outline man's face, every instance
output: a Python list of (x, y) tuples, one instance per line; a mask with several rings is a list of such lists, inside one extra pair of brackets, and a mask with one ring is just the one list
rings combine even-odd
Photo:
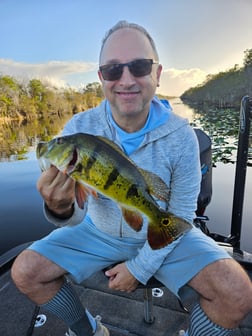
[[(122, 74), (119, 79), (112, 81), (104, 80), (100, 71), (97, 72), (102, 83), (104, 93), (106, 97), (110, 102), (113, 115), (117, 117), (116, 119), (127, 117), (135, 117), (140, 114), (148, 114), (149, 107), (157, 86), (159, 82), (162, 66), (158, 64), (153, 64), (152, 69), (150, 74), (140, 77), (136, 77), (130, 72), (128, 67), (124, 66)], [(116, 31), (110, 35), (105, 44), (101, 54), (100, 65), (119, 63), (125, 63), (140, 59), (152, 59), (155, 63), (156, 59), (155, 54), (149, 41), (143, 33), (133, 28), (124, 28)]]

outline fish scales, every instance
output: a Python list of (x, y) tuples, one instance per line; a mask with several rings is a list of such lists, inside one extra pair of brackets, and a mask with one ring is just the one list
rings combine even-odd
[[(94, 145), (93, 140), (90, 144), (86, 143), (84, 147), (91, 148), (80, 153), (80, 161), (73, 172), (69, 174), (73, 179), (80, 182), (85, 181), (88, 185), (97, 189), (103, 194), (105, 190), (107, 195), (119, 202), (134, 207), (140, 207), (144, 203), (145, 207), (141, 210), (146, 210), (147, 201), (149, 200), (148, 204), (150, 211), (149, 216), (153, 210), (152, 204), (153, 200), (147, 193), (148, 188), (145, 181), (142, 176), (135, 168), (129, 160), (121, 156), (115, 149), (113, 155), (111, 155), (111, 147), (104, 143), (99, 139), (95, 138), (99, 143)], [(93, 150), (89, 150), (92, 148), (93, 146)]]
[(120, 148), (111, 141), (105, 138), (84, 133), (79, 133), (71, 135), (56, 138), (48, 142), (40, 143), (37, 148), (37, 158), (40, 160), (44, 159), (48, 160), (60, 170), (65, 172), (76, 181), (93, 189), (116, 202), (121, 207), (123, 215), (127, 222), (133, 229), (137, 231), (141, 230), (142, 224), (142, 214), (146, 215), (148, 219), (148, 229), (147, 238), (151, 247), (157, 249), (165, 246), (170, 243), (191, 228), (191, 224), (180, 218), (160, 208), (154, 199), (151, 194), (151, 189), (155, 189), (155, 182), (154, 187), (148, 184), (148, 180), (156, 180), (160, 184), (166, 187), (163, 181), (152, 173), (147, 172), (139, 168), (122, 152)]

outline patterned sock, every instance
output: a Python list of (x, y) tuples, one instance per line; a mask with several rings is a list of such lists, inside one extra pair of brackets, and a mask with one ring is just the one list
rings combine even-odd
[(96, 321), (89, 312), (85, 310), (78, 296), (73, 287), (69, 282), (65, 281), (63, 285), (57, 294), (48, 302), (40, 306), (52, 313), (65, 322), (67, 326), (69, 326), (71, 330), (75, 332), (77, 336), (86, 335), (93, 335), (93, 331), (96, 329)]
[(232, 330), (230, 329), (226, 329), (214, 323), (210, 320), (209, 320), (207, 316), (201, 308), (201, 307), (198, 303), (194, 308), (191, 314), (190, 324), (189, 331), (188, 335), (191, 336), (226, 336), (231, 335)]

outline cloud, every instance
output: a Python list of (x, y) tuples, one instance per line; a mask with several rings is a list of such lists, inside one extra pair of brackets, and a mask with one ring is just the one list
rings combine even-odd
[(67, 77), (70, 76), (84, 74), (93, 71), (97, 68), (97, 64), (93, 63), (82, 62), (74, 61), (51, 61), (44, 63), (31, 63), (19, 62), (8, 59), (0, 59), (0, 74), (12, 76), (18, 79), (29, 80), (35, 78), (43, 80), (53, 85), (62, 87), (67, 85)]
[[(8, 59), (0, 59), (0, 74), (12, 76), (22, 81), (26, 81), (34, 78), (42, 80), (47, 84), (57, 87), (62, 87), (71, 86), (77, 88), (83, 87), (83, 85), (97, 80), (97, 75), (96, 71), (99, 66), (95, 63), (73, 61), (50, 61), (43, 63), (31, 63), (19, 62)], [(206, 77), (206, 73), (200, 69), (196, 68), (179, 70), (179, 69), (170, 68), (168, 69), (163, 69), (161, 77), (160, 86), (157, 91), (159, 93), (171, 96), (179, 96), (186, 90), (203, 82)]]
[(203, 70), (196, 68), (179, 70), (179, 69), (170, 68), (168, 69), (164, 69), (161, 76), (160, 85), (157, 92), (163, 94), (170, 96), (180, 96), (184, 91), (201, 83), (206, 79), (206, 74)]

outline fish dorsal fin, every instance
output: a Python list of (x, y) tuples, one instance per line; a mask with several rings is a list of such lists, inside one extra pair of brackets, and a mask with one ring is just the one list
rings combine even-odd
[(154, 196), (161, 200), (168, 202), (169, 201), (170, 189), (164, 181), (159, 176), (152, 172), (145, 170), (141, 168), (138, 168), (145, 180), (149, 188), (149, 193)]
[[(97, 138), (104, 142), (114, 149), (115, 150), (120, 152), (120, 154), (124, 154), (124, 153), (121, 147), (111, 140), (105, 137), (101, 136), (97, 136)], [(124, 156), (128, 158), (126, 155)]]
[(121, 208), (123, 216), (128, 225), (137, 232), (141, 230), (143, 223), (143, 219), (141, 213), (137, 212), (136, 210), (132, 210), (124, 207)]
[(121, 147), (111, 140), (105, 137), (101, 136), (97, 136), (97, 138), (98, 138), (104, 142), (115, 150), (120, 153), (120, 155), (124, 157), (127, 160), (133, 165), (137, 168), (139, 169), (135, 163), (135, 162), (130, 159), (125, 153), (122, 149)]

